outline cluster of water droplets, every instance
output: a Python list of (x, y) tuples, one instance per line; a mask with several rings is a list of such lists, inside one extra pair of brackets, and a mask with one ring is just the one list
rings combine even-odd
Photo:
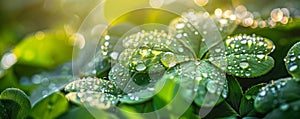
[(78, 102), (77, 100), (81, 101), (78, 103), (82, 103), (101, 109), (107, 109), (117, 104), (119, 95), (121, 93), (119, 89), (117, 88), (115, 84), (107, 80), (97, 79), (99, 78), (86, 77), (88, 78), (84, 78), (76, 80), (70, 83), (65, 87), (65, 91), (70, 92), (67, 96), (68, 99), (74, 102)]
[(290, 78), (285, 78), (287, 79), (280, 79), (269, 84), (261, 89), (259, 93), (257, 95), (255, 101), (255, 106), (258, 111), (263, 112), (267, 112), (275, 108), (279, 108), (281, 111), (285, 111), (289, 109), (293, 109), (291, 110), (296, 111), (299, 109), (299, 105), (290, 105), (291, 101), (297, 100), (296, 95), (299, 95), (299, 93), (294, 93), (296, 92), (300, 89), (296, 88), (299, 87), (299, 84)]
[(76, 80), (70, 83), (65, 87), (65, 91), (72, 92), (86, 92), (90, 91), (102, 93), (118, 94), (119, 92), (119, 91), (115, 85), (115, 84), (107, 80), (97, 79), (99, 78), (86, 77), (88, 78), (84, 78), (77, 80)]
[[(235, 23), (233, 19), (221, 17), (218, 17), (210, 15), (208, 12), (200, 11), (197, 12), (193, 10), (188, 11), (190, 12), (186, 12), (182, 14), (182, 18), (178, 20), (183, 22), (188, 22), (191, 24), (186, 24), (188, 28), (189, 27), (196, 27), (193, 29), (197, 29), (197, 31), (191, 33), (200, 34), (203, 36), (208, 34), (212, 31), (211, 30), (217, 29), (224, 37), (232, 33), (231, 32), (235, 29)], [(217, 28), (212, 28), (210, 27), (215, 27), (211, 25), (212, 22), (209, 20), (213, 20), (213, 24), (214, 22), (216, 24)], [(179, 24), (177, 24), (176, 27), (177, 28), (183, 27), (183, 25)], [(204, 41), (207, 39), (201, 39)]]
[[(114, 36), (108, 35), (110, 34), (106, 34), (102, 36), (100, 40), (100, 44), (101, 54), (102, 56), (111, 60), (112, 61), (116, 61), (118, 58), (120, 53), (123, 49), (122, 45), (117, 41), (120, 39)], [(118, 49), (114, 48), (117, 47), (118, 47)]]
[(254, 68), (251, 64), (256, 64), (261, 65), (268, 60), (271, 60), (268, 54), (270, 54), (275, 48), (274, 44), (269, 40), (265, 38), (257, 36), (254, 33), (251, 37), (251, 35), (237, 35), (232, 37), (228, 37), (225, 41), (225, 50), (221, 49), (222, 48), (215, 47), (210, 56), (209, 59), (212, 62), (216, 60), (218, 60), (217, 61), (222, 59), (226, 61), (228, 66), (227, 65), (226, 71), (236, 76), (245, 77), (249, 77), (253, 76), (253, 72)]
[(125, 50), (121, 53), (119, 58), (119, 62), (123, 64), (123, 66), (129, 66), (128, 68), (132, 70), (139, 71), (145, 71), (149, 65), (151, 65), (159, 63), (163, 64), (165, 67), (169, 68), (174, 67), (177, 63), (188, 60), (192, 57), (193, 57), (191, 52), (185, 44), (174, 38), (170, 35), (166, 33), (162, 29), (162, 31), (155, 30), (146, 32), (147, 31), (142, 30), (142, 31), (128, 37), (124, 38), (123, 43), (124, 48), (125, 46)]
[(180, 86), (182, 86), (185, 90), (189, 90), (190, 94), (185, 94), (188, 95), (190, 96), (186, 98), (192, 98), (194, 93), (195, 95), (195, 101), (197, 105), (208, 107), (213, 106), (223, 99), (227, 97), (228, 89), (225, 73), (220, 70), (212, 64), (207, 61), (189, 61), (191, 62), (187, 62), (180, 64), (181, 65), (175, 67), (174, 69), (167, 72), (167, 78), (180, 82)]
[[(111, 70), (109, 74), (109, 77), (110, 81), (114, 82), (123, 92), (124, 94), (121, 99), (124, 102), (128, 102), (141, 101), (146, 100), (150, 98), (155, 94), (155, 90), (154, 89), (155, 85), (159, 80), (163, 74), (164, 73), (164, 69), (162, 66), (160, 72), (154, 74), (156, 75), (160, 73), (162, 73), (157, 77), (150, 77), (148, 73), (140, 73), (130, 72), (130, 70), (120, 64), (116, 64)], [(156, 68), (158, 68), (157, 71), (159, 71), (159, 67)]]
[(286, 64), (286, 66), (291, 75), (292, 75), (297, 78), (300, 78), (300, 72), (299, 74), (300, 70), (300, 43), (298, 43), (294, 45), (288, 53), (285, 59), (284, 60)]
[(86, 106), (88, 106), (99, 109), (110, 109), (118, 103), (119, 99), (115, 96), (111, 94), (106, 93), (90, 92), (79, 92), (77, 95), (82, 103)]

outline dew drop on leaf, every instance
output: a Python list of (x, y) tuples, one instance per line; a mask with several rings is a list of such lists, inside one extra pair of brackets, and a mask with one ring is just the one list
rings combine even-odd
[(212, 93), (216, 93), (217, 90), (216, 83), (215, 81), (209, 81), (206, 86), (206, 88), (208, 91), (208, 92)]
[(284, 104), (280, 106), (280, 108), (282, 111), (286, 111), (289, 107), (289, 105), (288, 104)]
[(243, 69), (245, 69), (249, 67), (249, 63), (247, 62), (240, 62), (239, 66)]
[(147, 68), (146, 67), (143, 63), (138, 64), (136, 67), (135, 67), (137, 71), (143, 71)]
[(296, 65), (290, 65), (289, 67), (289, 71), (293, 72), (294, 71), (299, 67)]

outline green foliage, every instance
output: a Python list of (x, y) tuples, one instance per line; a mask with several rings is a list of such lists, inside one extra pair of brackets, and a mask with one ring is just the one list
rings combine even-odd
[[(59, 65), (70, 60), (74, 43), (78, 45), (78, 34), (74, 34), (75, 28), (70, 28), (69, 24), (64, 24), (64, 30), (50, 27), (28, 28), (33, 22), (24, 25), (23, 20), (10, 22), (8, 30), (0, 25), (0, 54), (10, 51), (16, 56), (18, 62), (9, 69), (3, 68), (0, 60), (0, 91), (4, 90), (0, 96), (0, 118), (36, 118), (48, 119), (57, 118), (78, 119), (85, 118), (89, 119), (98, 118), (143, 118), (147, 116), (151, 118), (181, 118), (185, 119), (194, 118), (220, 118), (229, 119), (242, 118), (246, 119), (269, 118), (299, 118), (300, 102), (299, 84), (300, 76), (300, 38), (298, 34), (300, 23), (298, 18), (292, 18), (293, 22), (286, 25), (278, 25), (273, 28), (246, 28), (237, 26), (236, 22), (246, 22), (244, 21), (236, 21), (232, 18), (217, 17), (217, 15), (209, 15), (210, 12), (191, 10), (178, 15), (164, 10), (149, 8), (137, 10), (121, 15), (133, 6), (148, 4), (149, 0), (135, 1), (126, 0), (113, 7), (110, 5), (117, 1), (110, 0), (104, 6), (105, 16), (111, 24), (101, 37), (97, 51), (92, 61), (78, 67), (81, 71), (76, 80), (71, 82), (71, 71), (60, 70), (50, 71)], [(84, 13), (91, 9), (79, 9), (84, 5), (98, 2), (88, 2), (76, 7), (72, 1), (65, 1), (61, 3), (56, 1), (55, 5), (59, 3), (64, 9), (67, 4), (72, 10), (66, 10), (60, 14), (67, 13), (72, 19), (71, 27), (76, 27), (76, 22), (80, 22), (85, 17)], [(17, 87), (36, 98), (33, 91), (37, 85), (45, 86), (41, 92), (43, 96), (37, 98), (41, 99), (37, 103), (31, 102), (25, 93), (21, 90), (7, 87)], [(3, 20), (8, 21), (13, 18), (20, 19), (24, 16), (1, 16)], [(45, 8), (51, 12), (59, 9), (45, 3)], [(18, 27), (25, 27), (20, 31), (16, 31), (11, 23)], [(91, 44), (86, 36), (85, 45)], [(124, 10), (116, 10), (115, 7), (124, 7)], [(142, 25), (146, 23), (159, 23), (158, 24)], [(24, 14), (22, 10), (17, 10), (19, 14)], [(18, 9), (27, 9), (24, 5)], [(70, 12), (78, 14), (78, 15), (69, 15)], [(29, 17), (31, 12), (23, 15)], [(291, 78), (277, 79), (281, 77), (291, 77)], [(27, 33), (43, 29), (35, 33)], [(96, 70), (89, 70), (92, 66)], [(186, 10), (180, 7), (180, 11)], [(43, 17), (43, 23), (47, 19)], [(285, 62), (281, 61), (285, 56)], [(229, 12), (223, 10), (224, 14)], [(205, 111), (209, 112), (206, 116)], [(283, 70), (285, 66), (287, 70)]]
[(30, 118), (39, 119), (51, 119), (56, 118), (67, 111), (68, 109), (68, 102), (62, 93), (55, 93), (43, 99), (34, 105), (34, 106), (30, 112), (29, 116)]
[(300, 42), (299, 42), (295, 44), (289, 51), (285, 59), (285, 64), (288, 71), (296, 80), (299, 80), (300, 78)]
[[(267, 117), (273, 117), (278, 116), (278, 118), (283, 117), (288, 117), (299, 116), (298, 113), (299, 104), (296, 102), (298, 101), (300, 96), (299, 91), (299, 83), (294, 80), (291, 79), (293, 78), (284, 78), (286, 79), (282, 79), (278, 80), (271, 84), (269, 84), (265, 87), (258, 93), (254, 103), (255, 109), (259, 112), (263, 113), (267, 113)], [(284, 112), (291, 112), (291, 111), (295, 113), (290, 114)]]
[(221, 60), (216, 58), (220, 57), (224, 60), (226, 60), (227, 65), (226, 72), (232, 75), (240, 77), (248, 78), (253, 77), (257, 77), (267, 73), (268, 72), (273, 68), (274, 64), (274, 60), (272, 57), (268, 56), (275, 48), (271, 40), (253, 35), (252, 36), (246, 35), (237, 35), (232, 37), (228, 37), (224, 42), (225, 47), (224, 50), (219, 46), (214, 49), (211, 54), (210, 59), (212, 61), (219, 60)]
[(0, 107), (1, 105), (0, 113), (1, 117), (5, 118), (18, 119), (25, 118), (30, 111), (31, 107), (31, 104), (27, 95), (21, 90), (13, 88), (8, 88), (1, 93), (0, 98)]

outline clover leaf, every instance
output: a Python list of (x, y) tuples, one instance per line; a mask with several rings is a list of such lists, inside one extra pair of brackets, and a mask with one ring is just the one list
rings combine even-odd
[(296, 80), (299, 80), (300, 78), (300, 42), (297, 43), (293, 46), (292, 47), (289, 51), (285, 59), (285, 64), (288, 71), (293, 77), (295, 77)]
[(8, 88), (1, 93), (0, 98), (0, 108), (1, 106), (0, 112), (1, 116), (10, 118), (14, 119), (18, 119), (25, 118), (28, 114), (31, 109), (31, 104), (27, 95), (21, 90), (14, 88)]
[(251, 35), (238, 35), (230, 37), (229, 37), (224, 41), (225, 49), (219, 48), (221, 46), (217, 46), (211, 51), (209, 59), (212, 62), (219, 60), (225, 60), (227, 64), (226, 71), (229, 74), (240, 77), (246, 78), (257, 77), (267, 73), (268, 72), (273, 68), (274, 64), (274, 60), (271, 56), (267, 56), (275, 49), (275, 47), (271, 40), (261, 37), (255, 35), (249, 36)]
[(102, 109), (108, 109), (116, 105), (119, 99), (118, 100), (118, 95), (122, 93), (121, 92), (115, 85), (115, 84), (107, 80), (100, 79), (96, 78), (87, 77), (82, 79), (76, 80), (70, 83), (65, 87), (65, 91), (70, 92), (67, 96), (68, 99), (78, 104), (86, 104)]
[[(191, 10), (191, 11), (183, 13), (180, 17), (173, 20), (169, 26), (170, 26), (173, 31), (169, 31), (177, 38), (179, 38), (184, 40), (188, 42), (193, 49), (196, 54), (197, 54), (198, 58), (202, 58), (208, 50), (219, 42), (219, 41), (216, 42), (217, 39), (216, 34), (217, 36), (220, 31), (221, 36), (219, 37), (223, 38), (231, 34), (236, 27), (235, 21), (227, 18), (219, 18), (215, 16), (210, 16), (208, 12)], [(216, 24), (215, 26), (212, 24)]]
[(269, 84), (262, 88), (256, 97), (254, 102), (254, 106), (255, 108), (258, 112), (266, 114), (266, 118), (285, 118), (300, 117), (299, 112), (300, 104), (298, 100), (300, 99), (299, 85), (300, 85), (298, 82), (291, 78), (283, 78), (285, 79), (280, 79), (275, 81), (270, 84)]

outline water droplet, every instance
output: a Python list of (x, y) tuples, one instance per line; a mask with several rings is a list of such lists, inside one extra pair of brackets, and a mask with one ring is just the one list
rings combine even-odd
[(110, 55), (111, 58), (115, 60), (117, 60), (119, 53), (117, 52), (112, 52)]
[(293, 72), (294, 71), (299, 67), (296, 65), (290, 65), (289, 67), (289, 71)]
[(216, 82), (217, 81), (209, 81), (206, 86), (206, 89), (209, 91), (207, 92), (214, 93), (217, 91)]
[(109, 40), (110, 38), (109, 34), (108, 36), (107, 34), (104, 38), (105, 40)]
[(243, 69), (245, 69), (249, 67), (249, 63), (247, 62), (240, 62), (239, 66)]
[(137, 71), (144, 71), (147, 67), (142, 63), (139, 64), (135, 67)]
[(247, 40), (243, 40), (239, 43), (244, 44), (248, 43), (247, 42)]
[(168, 68), (173, 67), (176, 65), (176, 60), (177, 60), (176, 56), (172, 53), (170, 52), (166, 52), (168, 53), (165, 53), (161, 59), (162, 64), (166, 67), (170, 67)]
[(222, 50), (218, 48), (214, 50), (216, 51), (215, 52), (219, 53), (219, 52)]
[(208, 74), (206, 73), (202, 73), (202, 76), (205, 78), (209, 77), (208, 76)]
[(259, 93), (259, 97), (260, 95), (261, 97), (266, 95), (266, 91), (264, 90), (263, 90)]
[(245, 73), (245, 76), (249, 77), (251, 74), (249, 73)]
[(259, 54), (258, 53), (257, 58), (262, 59), (266, 56), (263, 54)]
[(290, 59), (292, 62), (296, 60), (296, 57), (291, 57)]
[(179, 53), (180, 52), (183, 52), (184, 50), (184, 49), (180, 47), (181, 48), (178, 48)]
[(289, 107), (289, 105), (288, 104), (284, 104), (280, 106), (280, 108), (282, 111), (286, 111)]
[(177, 23), (175, 27), (178, 29), (180, 29), (184, 28), (185, 24), (181, 23), (178, 24)]

